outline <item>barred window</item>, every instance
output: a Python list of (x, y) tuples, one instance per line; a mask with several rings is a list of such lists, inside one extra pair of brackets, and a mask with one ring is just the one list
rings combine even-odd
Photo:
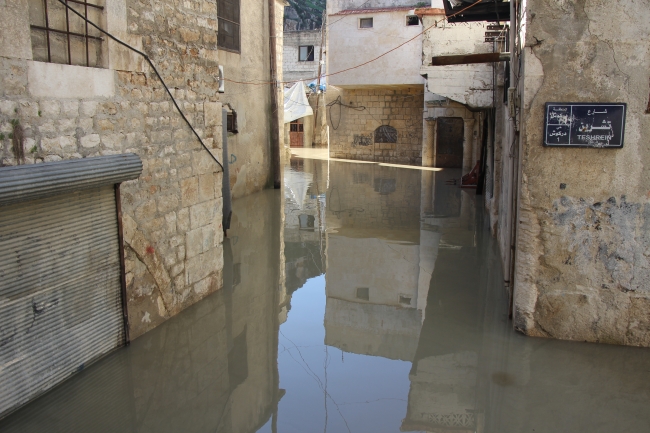
[[(33, 60), (47, 62), (94, 67), (102, 67), (102, 38), (99, 32), (57, 0), (29, 0), (29, 15), (32, 45)], [(100, 23), (104, 8), (101, 0), (66, 0), (66, 4), (94, 23)]]
[(217, 0), (218, 32), (218, 47), (225, 50), (240, 53), (240, 5), (239, 0)]

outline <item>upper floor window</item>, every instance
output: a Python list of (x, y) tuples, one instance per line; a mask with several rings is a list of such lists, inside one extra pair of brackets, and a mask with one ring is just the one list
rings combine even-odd
[[(33, 59), (38, 61), (95, 67), (102, 67), (102, 38), (99, 32), (57, 0), (29, 0), (29, 14)], [(100, 24), (104, 8), (102, 4), (103, 0), (68, 0), (66, 4), (92, 22)]]
[(218, 32), (218, 47), (225, 50), (240, 53), (240, 5), (239, 0), (217, 0)]
[(314, 61), (314, 46), (310, 45), (308, 46), (300, 46), (299, 49), (299, 61)]
[(407, 15), (406, 18), (406, 25), (409, 26), (418, 26), (419, 24), (419, 20), (418, 16), (414, 15)]
[(359, 28), (373, 28), (373, 18), (360, 18), (359, 21)]

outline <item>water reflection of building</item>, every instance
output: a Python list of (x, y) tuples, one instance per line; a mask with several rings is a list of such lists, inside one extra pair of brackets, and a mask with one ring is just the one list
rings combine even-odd
[(338, 164), (332, 168), (331, 183), (328, 193), (328, 269), (326, 281), (327, 303), (325, 320), (326, 332), (326, 344), (354, 353), (411, 361), (415, 355), (425, 311), (431, 275), (436, 258), (440, 234), (435, 227), (421, 223), (421, 172), (414, 170), (402, 170), (365, 164)]
[(477, 268), (473, 197), (458, 188), (459, 172), (452, 170), (434, 171), (400, 170), (373, 165), (341, 164), (332, 167), (331, 185), (328, 191), (328, 254), (326, 328), (326, 344), (351, 352), (413, 362), (407, 414), (401, 430), (474, 432), (477, 424), (475, 401), (479, 350), (473, 329), (481, 313), (475, 308), (479, 300), (472, 270)]
[(284, 322), (287, 311), (290, 307), (290, 298), (292, 293), (303, 286), (308, 279), (323, 274), (325, 270), (325, 259), (326, 245), (325, 232), (326, 228), (325, 219), (325, 194), (327, 186), (327, 161), (292, 159), (289, 165), (285, 167), (284, 176), (284, 225), (283, 229), (285, 282), (285, 299), (282, 313)]

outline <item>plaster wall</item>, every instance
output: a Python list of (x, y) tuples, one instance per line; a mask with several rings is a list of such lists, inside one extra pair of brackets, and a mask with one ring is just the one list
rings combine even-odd
[[(328, 32), (329, 61), (327, 70), (330, 75), (328, 79), (329, 84), (337, 86), (350, 86), (423, 84), (424, 80), (420, 75), (422, 51), (422, 40), (418, 35), (423, 29), (421, 25), (406, 26), (406, 17), (409, 7), (387, 12), (370, 12), (341, 15), (333, 14), (337, 7), (328, 5), (328, 18), (330, 25)], [(412, 38), (416, 38), (402, 47), (364, 66), (338, 74), (336, 73), (374, 59)], [(373, 18), (373, 28), (359, 28), (359, 18)], [(371, 7), (365, 3), (364, 8)]]
[[(283, 80), (289, 82), (304, 80), (306, 85), (318, 76), (318, 70), (322, 37), (320, 30), (306, 30), (302, 31), (285, 32), (283, 46)], [(314, 61), (299, 61), (299, 46), (314, 46)], [(326, 65), (323, 65), (322, 72), (324, 74), (326, 70)]]
[(423, 35), (422, 44), (422, 50), (423, 60), (420, 73), (425, 76), (428, 91), (474, 108), (488, 108), (492, 106), (493, 85), (493, 64), (477, 64), (438, 66), (430, 66), (432, 56), (488, 53), (493, 51), (493, 43), (485, 43), (484, 39), (487, 23), (483, 22), (450, 24), (442, 21), (445, 16), (429, 15), (423, 16), (424, 28), (434, 26)]
[[(598, 342), (645, 346), (650, 346), (650, 261), (648, 254), (650, 243), (650, 185), (648, 139), (650, 135), (650, 115), (646, 113), (648, 101), (648, 72), (650, 68), (650, 27), (650, 11), (632, 0), (623, 0), (614, 4), (600, 0), (574, 2), (542, 0), (529, 0), (523, 4), (525, 15), (520, 49), (524, 68), (521, 102), (521, 175), (520, 179), (515, 274), (514, 320), (516, 328), (529, 335)], [(625, 142), (623, 149), (560, 148), (542, 147), (544, 104), (549, 101), (584, 102), (627, 102)]]
[(340, 12), (341, 10), (345, 10), (367, 8), (369, 9), (374, 8), (407, 7), (415, 8), (417, 1), (409, 0), (335, 0), (331, 0), (327, 2), (328, 14)]

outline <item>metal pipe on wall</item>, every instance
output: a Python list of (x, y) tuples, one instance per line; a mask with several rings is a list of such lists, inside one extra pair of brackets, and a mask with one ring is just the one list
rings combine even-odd
[(230, 224), (232, 213), (231, 193), (230, 184), (228, 154), (228, 135), (227, 116), (228, 114), (226, 109), (222, 108), (222, 159), (224, 162), (223, 169), (222, 190), (223, 208), (222, 227), (225, 235), (227, 235), (226, 231), (230, 228)]
[(269, 34), (271, 79), (272, 85), (270, 86), (271, 90), (271, 168), (273, 175), (273, 187), (278, 190), (281, 186), (280, 147), (279, 137), (278, 100), (277, 60), (276, 39), (277, 37), (275, 29), (276, 24), (275, 13), (275, 0), (268, 0), (269, 18)]

